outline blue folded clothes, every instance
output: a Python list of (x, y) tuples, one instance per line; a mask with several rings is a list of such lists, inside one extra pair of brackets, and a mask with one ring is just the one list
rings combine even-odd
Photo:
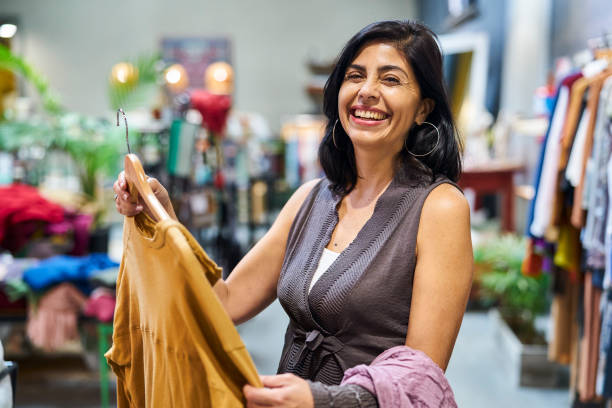
[(28, 269), (24, 272), (23, 279), (33, 290), (38, 291), (44, 290), (50, 286), (63, 282), (86, 283), (87, 280), (98, 272), (109, 268), (118, 266), (118, 263), (114, 262), (105, 254), (100, 253), (86, 256), (78, 256), (60, 255), (49, 258)]

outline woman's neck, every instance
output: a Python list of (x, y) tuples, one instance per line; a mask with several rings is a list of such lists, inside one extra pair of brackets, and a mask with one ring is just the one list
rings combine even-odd
[(395, 166), (393, 155), (385, 154), (366, 154), (356, 151), (355, 155), (358, 178), (355, 186), (350, 194), (353, 202), (357, 203), (362, 202), (370, 202), (375, 198), (379, 196), (390, 183), (393, 178)]

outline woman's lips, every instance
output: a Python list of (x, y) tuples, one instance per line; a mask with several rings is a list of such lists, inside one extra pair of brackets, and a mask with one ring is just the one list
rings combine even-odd
[(356, 124), (364, 126), (376, 126), (386, 121), (389, 117), (379, 120), (362, 118), (355, 116), (353, 112), (351, 112), (350, 115), (350, 120)]

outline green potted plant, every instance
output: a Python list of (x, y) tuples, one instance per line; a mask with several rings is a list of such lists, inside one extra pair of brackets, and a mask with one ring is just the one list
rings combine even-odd
[(496, 303), (501, 316), (524, 344), (545, 344), (545, 338), (535, 327), (536, 317), (547, 312), (549, 305), (548, 291), (550, 280), (548, 274), (543, 273), (537, 277), (526, 276), (521, 271), (521, 266), (525, 253), (526, 242), (524, 238), (508, 234), (486, 242), (476, 247), (474, 253), (475, 264), (481, 269), (478, 280), (483, 296), (492, 300)]
[(475, 247), (474, 256), (476, 267), (481, 271), (477, 279), (481, 289), (481, 295), (489, 298), (497, 307), (489, 312), (494, 326), (494, 331), (502, 360), (501, 368), (505, 370), (510, 381), (522, 386), (541, 387), (555, 387), (567, 385), (567, 370), (562, 366), (548, 361), (545, 335), (537, 329), (536, 318), (546, 313), (549, 307), (549, 291), (550, 279), (548, 274), (544, 273), (537, 277), (523, 275), (521, 267), (526, 251), (526, 238), (508, 234), (492, 238)]

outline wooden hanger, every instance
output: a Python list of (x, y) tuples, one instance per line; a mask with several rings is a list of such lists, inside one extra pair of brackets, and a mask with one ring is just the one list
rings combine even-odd
[(165, 209), (156, 197), (147, 181), (147, 177), (140, 161), (136, 155), (131, 153), (129, 144), (127, 119), (123, 109), (118, 109), (117, 114), (117, 126), (119, 126), (119, 113), (123, 114), (126, 130), (126, 141), (128, 152), (124, 160), (124, 171), (130, 194), (132, 200), (136, 201), (140, 195), (157, 222), (169, 219), (171, 218)]

